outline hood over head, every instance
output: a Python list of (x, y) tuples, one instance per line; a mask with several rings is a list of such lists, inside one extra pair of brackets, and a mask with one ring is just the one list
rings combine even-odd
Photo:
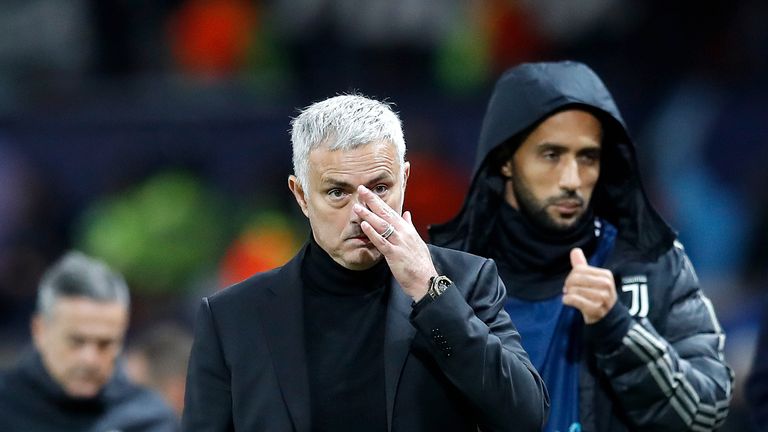
[[(495, 162), (504, 144), (518, 145), (527, 134), (546, 118), (559, 111), (574, 108), (583, 109), (598, 117), (603, 127), (603, 135), (600, 178), (592, 196), (591, 205), (595, 215), (605, 219), (618, 228), (620, 241), (643, 256), (654, 258), (668, 250), (676, 235), (651, 205), (642, 187), (635, 150), (620, 113), (611, 95), (599, 77), (586, 64), (570, 61), (548, 63), (526, 63), (512, 68), (505, 72), (497, 82), (487, 108), (483, 122), (475, 160), (472, 183), (461, 211), (454, 219), (444, 224), (430, 227), (431, 243), (483, 255), (488, 244), (488, 238), (504, 198), (504, 180), (499, 173)], [(517, 148), (507, 149), (505, 154), (511, 156)]]

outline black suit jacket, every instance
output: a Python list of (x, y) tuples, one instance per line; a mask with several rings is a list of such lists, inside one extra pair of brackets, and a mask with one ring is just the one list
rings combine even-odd
[[(543, 383), (521, 346), (519, 335), (503, 307), (506, 294), (493, 261), (461, 252), (429, 246), (437, 270), (455, 282), (444, 294), (415, 313), (410, 300), (393, 277), (390, 287), (384, 340), (386, 413), (389, 431), (517, 431), (540, 430), (549, 402)], [(309, 393), (303, 330), (302, 284), (300, 270), (305, 248), (285, 266), (260, 274), (202, 300), (197, 317), (194, 342), (189, 364), (183, 426), (184, 431), (311, 431)]]

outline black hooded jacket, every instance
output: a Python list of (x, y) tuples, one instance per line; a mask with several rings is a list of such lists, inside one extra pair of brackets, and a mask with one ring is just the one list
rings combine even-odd
[[(600, 177), (592, 196), (591, 207), (594, 215), (612, 224), (618, 231), (614, 246), (603, 266), (613, 272), (619, 300), (614, 308), (598, 323), (587, 326), (584, 333), (585, 353), (583, 357), (580, 390), (580, 420), (584, 431), (663, 430), (713, 430), (721, 425), (728, 411), (733, 375), (723, 358), (724, 335), (709, 301), (701, 291), (693, 268), (675, 234), (650, 204), (642, 187), (634, 146), (612, 97), (598, 76), (588, 66), (575, 62), (524, 64), (510, 69), (497, 82), (483, 122), (471, 186), (461, 212), (450, 222), (429, 228), (432, 243), (485, 256), (491, 256), (489, 242), (504, 202), (504, 180), (492, 163), (494, 154), (501, 145), (528, 132), (549, 116), (564, 109), (577, 108), (590, 112), (602, 122), (603, 134)], [(508, 278), (505, 282), (509, 294), (531, 292), (531, 287), (517, 287)], [(552, 275), (564, 282), (565, 275)]]
[(488, 242), (488, 238), (503, 200), (503, 179), (491, 172), (488, 156), (510, 138), (526, 131), (553, 113), (568, 107), (580, 107), (598, 115), (604, 126), (603, 160), (610, 161), (601, 167), (601, 178), (594, 193), (595, 213), (617, 226), (627, 247), (635, 252), (651, 258), (658, 257), (672, 246), (676, 236), (649, 203), (640, 182), (634, 147), (628, 136), (624, 122), (609, 92), (597, 75), (585, 65), (573, 62), (527, 64), (511, 69), (500, 78), (493, 93), (483, 123), (474, 168), (473, 182), (460, 214), (450, 222), (430, 228), (430, 237), (435, 244), (483, 255)]
[(175, 414), (159, 395), (130, 382), (120, 368), (97, 396), (90, 399), (73, 399), (53, 380), (46, 370), (38, 353), (30, 350), (22, 358), (18, 366), (0, 376), (0, 431), (49, 432), (172, 432), (179, 430), (179, 424)]

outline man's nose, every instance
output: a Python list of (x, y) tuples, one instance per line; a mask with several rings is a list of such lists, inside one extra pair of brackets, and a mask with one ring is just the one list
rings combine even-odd
[(560, 188), (567, 190), (575, 190), (579, 188), (581, 184), (578, 162), (575, 159), (571, 159), (564, 162), (565, 165), (562, 170), (560, 177), (559, 184)]
[(360, 196), (356, 191), (352, 194), (352, 198), (351, 203), (353, 204), (349, 206), (349, 210), (351, 214), (351, 221), (354, 222), (359, 222), (362, 220), (354, 210), (354, 204), (358, 204), (364, 207), (367, 205), (360, 200)]
[(99, 347), (95, 343), (88, 343), (83, 345), (80, 349), (79, 355), (80, 359), (84, 364), (91, 365), (99, 361), (100, 353)]

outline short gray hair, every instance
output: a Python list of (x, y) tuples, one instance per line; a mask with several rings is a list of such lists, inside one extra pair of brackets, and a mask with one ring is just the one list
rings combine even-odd
[(357, 94), (349, 94), (332, 97), (313, 104), (302, 110), (298, 116), (291, 121), (291, 139), (293, 151), (293, 161), (294, 173), (303, 189), (306, 189), (310, 152), (323, 144), (330, 150), (351, 150), (378, 140), (384, 140), (394, 145), (402, 169), (404, 165), (406, 149), (401, 120), (388, 103), (376, 100)]
[(122, 304), (128, 309), (130, 303), (129, 290), (124, 278), (118, 273), (112, 270), (103, 262), (89, 257), (78, 251), (70, 251), (53, 264), (44, 274), (39, 284), (36, 308), (36, 313), (41, 316), (49, 317), (57, 300), (63, 297), (84, 297), (95, 301), (108, 303), (115, 302)]

